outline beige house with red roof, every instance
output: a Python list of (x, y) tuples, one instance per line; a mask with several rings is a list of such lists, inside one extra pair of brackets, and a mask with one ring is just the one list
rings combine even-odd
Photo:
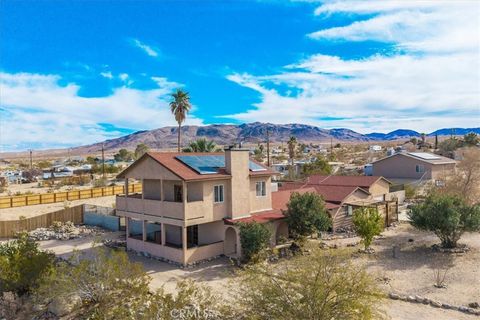
[(333, 223), (332, 230), (336, 231), (340, 228), (351, 227), (353, 212), (356, 208), (363, 207), (376, 207), (385, 217), (385, 224), (389, 224), (397, 219), (398, 204), (394, 201), (388, 201), (389, 195), (390, 182), (385, 178), (377, 176), (332, 176), (312, 175), (302, 182), (286, 183), (279, 188), (278, 194), (272, 194), (275, 208), (277, 199), (284, 203), (286, 198), (285, 207), (289, 197), (292, 192), (315, 192), (321, 195), (325, 201), (325, 204)]
[(224, 254), (228, 256), (241, 257), (241, 249), (237, 222), (246, 221), (270, 222), (273, 229), (272, 245), (280, 233), (287, 236), (286, 224), (278, 222), (283, 216), (280, 211), (272, 206), (271, 178), (275, 173), (262, 165), (249, 159), (248, 149), (229, 148), (223, 153), (166, 153), (148, 152), (117, 176), (125, 179), (126, 189), (130, 180), (141, 180), (143, 193), (139, 194), (128, 194), (117, 196), (116, 201), (117, 215), (126, 217), (127, 235), (127, 248), (139, 252), (184, 265), (190, 264)]

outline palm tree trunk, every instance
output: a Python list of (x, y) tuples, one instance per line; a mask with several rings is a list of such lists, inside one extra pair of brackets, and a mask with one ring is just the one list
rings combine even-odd
[(181, 123), (179, 123), (178, 128), (178, 132), (177, 147), (177, 151), (180, 152), (181, 135)]

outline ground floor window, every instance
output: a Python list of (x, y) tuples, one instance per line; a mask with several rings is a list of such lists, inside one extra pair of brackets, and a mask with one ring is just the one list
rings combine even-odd
[(128, 236), (135, 239), (139, 240), (143, 240), (143, 222), (140, 220), (129, 218), (128, 219)]
[(158, 244), (161, 244), (161, 224), (159, 223), (151, 222), (147, 222), (146, 225), (146, 241)]
[(187, 247), (191, 247), (198, 246), (198, 225), (194, 225), (192, 226), (188, 226), (187, 229)]

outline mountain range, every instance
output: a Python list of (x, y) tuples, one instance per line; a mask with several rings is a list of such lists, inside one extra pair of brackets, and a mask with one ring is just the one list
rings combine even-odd
[[(206, 138), (213, 141), (219, 145), (225, 145), (242, 142), (247, 143), (257, 143), (266, 141), (268, 128), (270, 142), (287, 142), (290, 136), (295, 136), (299, 142), (320, 142), (341, 141), (354, 142), (387, 141), (402, 139), (409, 139), (413, 137), (421, 137), (420, 133), (412, 130), (400, 129), (387, 133), (376, 133), (362, 134), (346, 128), (334, 129), (324, 129), (314, 126), (299, 124), (274, 124), (256, 122), (239, 125), (217, 124), (202, 126), (182, 126), (182, 144), (185, 145), (199, 138)], [(157, 129), (140, 131), (124, 136), (89, 145), (72, 148), (75, 153), (83, 153), (98, 152), (104, 144), (105, 150), (116, 150), (122, 148), (133, 149), (140, 143), (146, 143), (151, 149), (176, 148), (178, 127), (163, 127)], [(480, 133), (480, 128), (446, 128), (430, 132), (427, 136), (463, 135), (470, 132)]]

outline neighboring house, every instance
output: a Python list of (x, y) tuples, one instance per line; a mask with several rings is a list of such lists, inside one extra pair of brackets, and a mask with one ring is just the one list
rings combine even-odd
[(124, 177), (127, 191), (129, 179), (141, 180), (143, 188), (142, 194), (129, 194), (117, 196), (116, 201), (117, 215), (126, 217), (127, 233), (127, 248), (184, 265), (215, 257), (223, 254), (237, 258), (241, 256), (241, 251), (238, 222), (256, 221), (269, 224), (273, 231), (272, 244), (281, 235), (288, 235), (281, 211), (272, 207), (271, 178), (276, 173), (262, 165), (249, 159), (249, 149), (229, 148), (223, 153), (162, 153), (148, 152), (118, 175), (119, 179)]
[(445, 177), (453, 173), (456, 165), (456, 161), (449, 158), (426, 152), (401, 152), (376, 161), (372, 163), (372, 174), (378, 176), (383, 176), (391, 180), (400, 182), (415, 181), (419, 183), (429, 181), (433, 181), (437, 184), (441, 184), (445, 179)]
[[(285, 183), (279, 188), (280, 192), (284, 192), (291, 193), (297, 191), (307, 192), (304, 190), (314, 191), (322, 196), (325, 201), (326, 207), (333, 222), (332, 228), (334, 232), (342, 228), (351, 227), (353, 211), (360, 207), (376, 207), (385, 218), (386, 225), (397, 220), (398, 204), (397, 200), (392, 197), (389, 190), (391, 183), (383, 177), (373, 176), (332, 176), (312, 175), (303, 182)], [(272, 194), (275, 203), (275, 197), (282, 197), (279, 195)]]
[(373, 145), (369, 146), (369, 151), (375, 152), (379, 152), (382, 151), (382, 146), (378, 145)]

